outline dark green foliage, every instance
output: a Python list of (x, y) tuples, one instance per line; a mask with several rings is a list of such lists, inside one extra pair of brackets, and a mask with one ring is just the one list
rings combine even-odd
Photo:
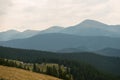
[[(120, 58), (111, 57), (107, 57), (98, 55), (91, 53), (86, 52), (82, 53), (76, 53), (62, 54), (58, 54), (49, 52), (41, 51), (27, 50), (17, 49), (1, 47), (0, 50), (0, 57), (3, 58), (9, 59), (18, 60), (18, 62), (19, 63), (19, 61), (22, 61), (26, 63), (33, 63), (35, 64), (30, 64), (31, 66), (29, 67), (26, 66), (26, 64), (22, 65), (23, 63), (17, 64), (15, 62), (15, 64), (11, 62), (8, 66), (10, 65), (14, 66), (19, 65), (21, 65), (17, 67), (21, 68), (34, 71), (36, 72), (45, 73), (45, 71), (40, 69), (39, 65), (40, 67), (42, 63), (54, 63), (59, 64), (60, 65), (56, 68), (55, 66), (49, 67), (51, 66), (46, 66), (46, 75), (47, 74), (62, 78), (66, 80), (100, 80), (120, 80), (111, 75), (106, 75), (106, 73), (105, 72), (112, 73), (119, 75), (120, 73)], [(62, 71), (63, 67), (62, 65), (66, 66), (63, 68), (68, 67), (65, 70), (67, 71)], [(5, 63), (1, 63), (1, 64), (6, 65)], [(101, 72), (97, 70), (97, 69), (101, 70), (101, 71)], [(86, 65), (89, 63), (91, 65)], [(102, 71), (105, 71), (104, 74)], [(32, 65), (34, 67), (31, 67)], [(47, 64), (43, 64), (45, 65)]]
[[(45, 63), (47, 64), (43, 63), (42, 64), (38, 64), (34, 63), (36, 64), (29, 63), (25, 63), (20, 61), (12, 60), (4, 59), (0, 58), (0, 65), (8, 66), (13, 67), (21, 68), (26, 70), (33, 71), (38, 73), (42, 73), (50, 75), (63, 79), (68, 80), (72, 80), (71, 76), (72, 76), (73, 75), (69, 72), (67, 72), (67, 67), (65, 67), (62, 65), (55, 64), (51, 63), (52, 64), (48, 63), (50, 64)], [(59, 70), (60, 67), (60, 72)], [(68, 76), (69, 74), (70, 76)], [(43, 66), (45, 67), (42, 67)]]
[[(120, 58), (115, 57), (111, 57), (101, 56), (93, 53), (87, 52), (76, 53), (62, 54), (53, 53), (49, 52), (41, 51), (30, 50), (16, 49), (12, 48), (0, 47), (0, 57), (3, 58), (12, 59), (22, 61), (29, 63), (39, 63), (48, 62), (53, 63), (51, 62), (56, 63), (61, 62), (62, 59), (63, 60), (72, 60), (85, 63), (88, 64), (89, 64), (100, 70), (111, 74), (120, 75)], [(64, 61), (62, 62), (63, 64), (64, 62)], [(56, 60), (57, 58), (57, 62)]]

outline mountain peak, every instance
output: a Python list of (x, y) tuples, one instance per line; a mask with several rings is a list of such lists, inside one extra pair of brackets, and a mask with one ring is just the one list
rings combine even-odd
[(29, 30), (22, 31), (25, 32), (38, 32), (40, 30), (33, 30), (27, 29)]
[(12, 33), (14, 32), (15, 33), (19, 32), (19, 31), (13, 29), (5, 31), (3, 32)]
[(57, 26), (53, 26), (49, 28), (47, 29), (63, 29), (63, 27)]
[(47, 31), (49, 30), (50, 31), (58, 31), (63, 29), (63, 27), (57, 26), (53, 26), (45, 30), (44, 31), (48, 30)]
[(76, 26), (87, 26), (85, 27), (90, 26), (105, 26), (107, 25), (103, 23), (95, 20), (88, 19), (81, 22), (81, 23)]
[(103, 23), (95, 20), (87, 19), (81, 22), (84, 23), (100, 23), (105, 24)]

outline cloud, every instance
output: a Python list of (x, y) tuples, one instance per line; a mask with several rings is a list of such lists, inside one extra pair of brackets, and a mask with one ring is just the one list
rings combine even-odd
[(107, 2), (111, 0), (82, 0), (80, 1), (88, 6), (93, 6), (101, 4), (105, 4)]
[(119, 6), (120, 8), (119, 2), (120, 4), (120, 0), (0, 0), (2, 5), (0, 5), (0, 12), (3, 17), (3, 13), (4, 15), (4, 20), (2, 20), (2, 23), (0, 23), (1, 26), (7, 26), (3, 29), (17, 29), (21, 30), (28, 29), (43, 29), (47, 28), (51, 26), (57, 25), (66, 27), (72, 25), (74, 25), (86, 19), (93, 19), (107, 23), (112, 24), (118, 24), (120, 20), (120, 14), (119, 16), (120, 11)]
[(0, 15), (4, 15), (9, 7), (13, 5), (12, 4), (11, 0), (0, 0)]
[[(11, 0), (0, 0), (0, 23), (1, 25), (3, 23), (4, 17), (5, 16), (7, 15), (7, 12), (10, 6), (11, 8), (12, 4)], [(0, 24), (0, 29), (1, 27), (3, 29), (1, 26)]]

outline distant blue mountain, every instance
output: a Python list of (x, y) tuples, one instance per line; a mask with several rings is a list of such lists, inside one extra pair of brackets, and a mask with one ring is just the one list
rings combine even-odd
[(16, 38), (12, 36), (15, 36), (21, 32), (14, 30), (7, 30), (9, 31), (0, 32), (0, 41), (5, 41), (13, 39), (14, 39)]
[(97, 36), (99, 37), (93, 36), (81, 36), (71, 35), (59, 33), (49, 33), (47, 34), (41, 34), (28, 38), (24, 39), (20, 39), (3, 42), (0, 42), (0, 45), (5, 46), (17, 48), (30, 49), (42, 50), (51, 51), (56, 51), (67, 48), (77, 48), (81, 46), (86, 46), (84, 47), (89, 48), (89, 50), (97, 50), (109, 47), (115, 48), (119, 48), (120, 46), (120, 38), (113, 38), (107, 37)]
[(54, 26), (52, 27), (51, 27), (45, 30), (39, 32), (41, 33), (38, 34), (42, 34), (51, 33), (59, 33), (65, 28), (58, 26)]
[(93, 20), (86, 20), (74, 26), (70, 26), (66, 28), (61, 27), (57, 26), (54, 26), (42, 31), (29, 30), (23, 31), (25, 32), (20, 32), (13, 30), (9, 30), (5, 32), (0, 32), (0, 41), (6, 41), (16, 39), (22, 39), (31, 37), (39, 34), (54, 33), (60, 33), (69, 34), (81, 36), (101, 36), (116, 37), (120, 37), (120, 25), (109, 25)]
[(117, 49), (113, 48), (106, 48), (96, 51), (97, 53), (102, 55), (109, 56), (120, 57), (120, 49), (115, 48)]
[(92, 52), (89, 48), (82, 46), (78, 47), (72, 48), (65, 48), (57, 51), (57, 52), (62, 53), (72, 53), (85, 52)]
[(56, 33), (62, 30), (63, 29), (65, 29), (63, 27), (55, 26), (52, 27), (42, 31), (32, 30), (28, 30), (21, 32), (14, 30), (9, 30), (4, 32), (0, 32), (0, 41), (6, 41), (16, 39), (22, 39), (31, 37), (39, 34), (52, 33)]
[(38, 30), (27, 30), (22, 32), (16, 36), (16, 39), (22, 39), (31, 37), (36, 35), (40, 33), (39, 32)]
[(64, 30), (61, 31), (61, 33), (71, 34), (83, 36), (103, 36), (116, 37), (120, 37), (119, 33), (120, 34), (119, 30), (120, 32), (120, 25), (109, 25), (93, 20), (86, 20), (82, 22), (81, 23), (74, 26), (69, 27), (64, 29)]
[(40, 31), (29, 30), (23, 31), (25, 32), (21, 32), (14, 30), (7, 30), (9, 31), (1, 32), (0, 33), (0, 41), (6, 41), (16, 39), (22, 39), (26, 38), (31, 37), (38, 34), (39, 32)]

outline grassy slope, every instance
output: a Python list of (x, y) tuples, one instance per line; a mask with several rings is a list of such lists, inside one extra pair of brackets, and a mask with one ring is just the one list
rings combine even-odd
[(36, 73), (24, 70), (15, 68), (3, 66), (0, 66), (0, 78), (2, 78), (6, 80), (60, 80), (60, 79), (53, 77), (47, 75), (41, 74)]

